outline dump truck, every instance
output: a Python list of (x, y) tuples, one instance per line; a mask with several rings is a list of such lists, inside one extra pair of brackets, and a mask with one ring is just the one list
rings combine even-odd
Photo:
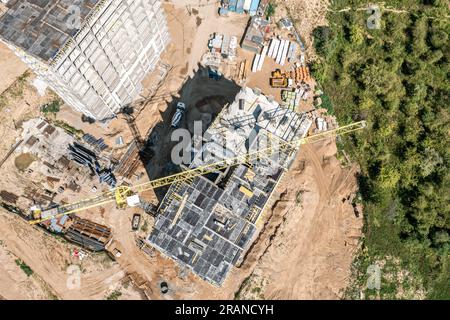
[(185, 104), (182, 102), (178, 102), (177, 105), (176, 111), (172, 119), (171, 127), (175, 129), (176, 128), (178, 128), (181, 122), (181, 120), (185, 112), (186, 108)]

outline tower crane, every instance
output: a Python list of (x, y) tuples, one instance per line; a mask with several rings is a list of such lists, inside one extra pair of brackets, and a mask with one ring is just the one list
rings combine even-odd
[(328, 138), (346, 134), (366, 128), (366, 121), (360, 121), (354, 123), (291, 141), (286, 141), (279, 139), (277, 144), (262, 148), (254, 151), (250, 150), (242, 155), (189, 169), (175, 174), (149, 181), (144, 183), (131, 186), (120, 186), (102, 193), (97, 196), (43, 211), (38, 209), (34, 210), (33, 215), (35, 219), (28, 222), (31, 224), (37, 224), (55, 218), (111, 203), (115, 202), (118, 209), (122, 209), (126, 208), (130, 197), (146, 191), (173, 184), (174, 183), (193, 179), (193, 178), (222, 170), (232, 166), (247, 163), (263, 158), (269, 158), (277, 152), (284, 151), (295, 150), (304, 144), (317, 142)]

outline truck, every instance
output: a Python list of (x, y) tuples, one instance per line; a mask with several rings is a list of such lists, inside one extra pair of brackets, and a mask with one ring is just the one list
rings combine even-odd
[(185, 112), (186, 108), (185, 104), (182, 102), (178, 102), (177, 105), (176, 111), (172, 119), (171, 127), (175, 129), (176, 128), (178, 128), (181, 122), (181, 120)]
[(217, 81), (221, 79), (222, 79), (222, 73), (221, 73), (217, 70), (214, 69), (210, 67), (208, 69), (208, 74), (209, 78), (214, 79)]
[(140, 222), (141, 216), (140, 214), (136, 213), (133, 215), (132, 222), (132, 230), (134, 231), (138, 230)]

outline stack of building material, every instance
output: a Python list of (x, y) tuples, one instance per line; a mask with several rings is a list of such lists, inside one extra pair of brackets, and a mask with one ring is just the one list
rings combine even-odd
[(263, 66), (266, 54), (267, 54), (268, 48), (267, 46), (264, 46), (263, 50), (262, 50), (260, 58), (258, 64), (257, 71), (261, 71)]
[(282, 99), (284, 107), (288, 108), (288, 109), (296, 111), (295, 110), (298, 105), (299, 105), (300, 101), (300, 95), (299, 95), (297, 90), (293, 91), (289, 90), (283, 90), (282, 93)]
[(212, 53), (220, 53), (222, 48), (223, 36), (223, 35), (215, 33), (213, 38), (210, 41), (210, 46), (209, 44)]
[(257, 72), (259, 64), (260, 58), (261, 60), (261, 55), (258, 53), (256, 53), (254, 58), (252, 66), (252, 72)]
[(16, 195), (5, 190), (1, 190), (3, 191), (0, 191), (0, 197), (2, 200), (12, 204), (16, 204), (17, 201), (19, 197)]
[(108, 145), (106, 145), (103, 138), (97, 139), (93, 136), (89, 134), (84, 134), (86, 135), (83, 135), (82, 139), (87, 143), (100, 151), (102, 151), (108, 148)]
[(299, 66), (294, 69), (294, 78), (296, 83), (306, 82), (310, 80), (311, 80), (310, 72), (308, 67), (303, 66)]
[(230, 41), (230, 36), (226, 35), (223, 35), (223, 40), (221, 46), (221, 53), (224, 58), (228, 57), (229, 53)]
[(89, 220), (78, 218), (80, 217), (74, 217), (74, 221), (70, 226), (64, 236), (70, 241), (78, 244), (87, 249), (94, 251), (102, 251), (111, 239), (112, 237), (111, 229), (107, 227), (93, 222)]
[(109, 169), (102, 169), (99, 163), (98, 163), (96, 154), (92, 151), (79, 144), (74, 141), (73, 145), (69, 145), (69, 155), (71, 159), (81, 165), (89, 167), (91, 171), (99, 177), (101, 183), (106, 182), (109, 186), (114, 187), (116, 186), (116, 180), (114, 176)]
[(131, 178), (141, 163), (140, 154), (137, 145), (133, 142), (130, 146), (127, 151), (122, 157), (119, 162), (118, 166), (113, 171), (118, 175), (124, 178), (129, 179)]
[(291, 61), (295, 59), (295, 54), (297, 50), (297, 44), (295, 42), (291, 42), (289, 48), (287, 56), (289, 62), (293, 62)]
[(231, 36), (229, 45), (229, 49), (228, 58), (233, 59), (235, 56), (236, 58), (236, 52), (238, 45), (238, 40), (236, 36)]

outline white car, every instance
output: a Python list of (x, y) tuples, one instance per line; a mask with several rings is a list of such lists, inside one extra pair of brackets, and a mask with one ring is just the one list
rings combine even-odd
[(178, 102), (177, 105), (176, 111), (172, 119), (171, 127), (174, 128), (178, 128), (181, 122), (181, 120), (183, 116), (186, 109), (186, 107), (184, 103), (182, 102)]

